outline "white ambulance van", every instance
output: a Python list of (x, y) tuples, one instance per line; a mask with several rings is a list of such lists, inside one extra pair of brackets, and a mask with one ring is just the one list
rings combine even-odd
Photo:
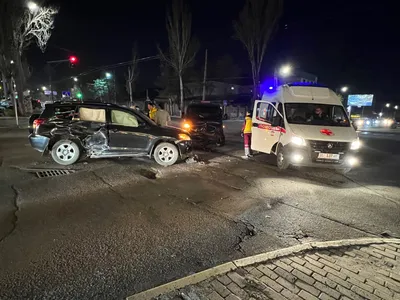
[(276, 155), (278, 169), (287, 169), (290, 165), (300, 166), (332, 168), (341, 173), (346, 173), (358, 164), (357, 151), (361, 145), (357, 135), (338, 96), (331, 90), (325, 87), (295, 84), (289, 84), (278, 87), (275, 92), (265, 92), (261, 100), (255, 101), (252, 119), (253, 124), (252, 131), (251, 149), (265, 153), (272, 153)]

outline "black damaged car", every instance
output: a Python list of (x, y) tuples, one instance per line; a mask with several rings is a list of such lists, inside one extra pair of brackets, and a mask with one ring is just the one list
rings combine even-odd
[(33, 120), (32, 129), (29, 139), (33, 148), (44, 153), (50, 152), (54, 161), (61, 165), (70, 165), (76, 162), (83, 156), (91, 158), (134, 157), (145, 157), (153, 158), (158, 164), (166, 166), (172, 165), (180, 159), (188, 158), (192, 148), (192, 142), (188, 132), (175, 128), (160, 127), (142, 113), (117, 105), (100, 103), (62, 104), (47, 104), (39, 118)]
[(190, 103), (187, 108), (184, 121), (182, 127), (189, 132), (192, 138), (194, 147), (206, 147), (214, 145), (218, 147), (225, 145), (225, 136), (223, 128), (223, 115), (221, 107), (217, 104), (207, 103)]

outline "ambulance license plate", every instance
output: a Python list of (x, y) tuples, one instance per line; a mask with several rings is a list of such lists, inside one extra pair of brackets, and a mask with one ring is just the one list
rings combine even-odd
[(319, 153), (318, 158), (319, 159), (326, 159), (339, 160), (340, 156), (339, 154), (323, 153)]

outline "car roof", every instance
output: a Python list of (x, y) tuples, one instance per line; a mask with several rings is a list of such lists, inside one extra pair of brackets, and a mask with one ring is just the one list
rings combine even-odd
[(127, 108), (116, 104), (109, 103), (93, 102), (55, 102), (53, 103), (46, 104), (46, 108), (48, 106), (69, 106), (74, 105), (79, 106), (77, 105), (83, 106), (102, 107), (107, 108), (105, 107), (114, 108), (120, 108), (125, 109)]

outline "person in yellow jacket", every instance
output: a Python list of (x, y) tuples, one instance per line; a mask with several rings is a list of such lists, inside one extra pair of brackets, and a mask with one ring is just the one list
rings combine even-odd
[(247, 159), (250, 157), (252, 157), (251, 150), (251, 145), (252, 125), (252, 120), (250, 112), (247, 112), (246, 114), (245, 121), (242, 128), (242, 136), (244, 139), (244, 145), (245, 155), (241, 158)]
[(157, 113), (157, 109), (155, 105), (151, 102), (148, 103), (148, 107), (149, 113), (148, 111), (149, 118), (153, 120), (154, 122), (156, 114)]

